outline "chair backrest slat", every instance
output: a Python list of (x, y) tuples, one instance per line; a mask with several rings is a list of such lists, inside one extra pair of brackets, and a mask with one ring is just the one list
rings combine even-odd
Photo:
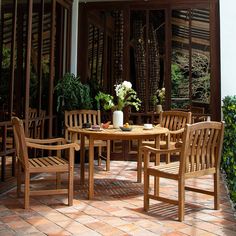
[(183, 174), (200, 171), (207, 171), (212, 168), (218, 169), (220, 164), (221, 153), (223, 141), (224, 130), (224, 126), (223, 122), (201, 122), (190, 125), (186, 125), (186, 129), (184, 133), (182, 150), (180, 160), (181, 163), (180, 168), (180, 173)]
[(28, 157), (28, 152), (25, 138), (25, 134), (23, 125), (23, 121), (16, 117), (13, 117), (12, 120), (13, 128), (14, 132), (14, 136), (16, 148), (17, 154), (18, 159), (27, 170), (29, 168)]
[[(191, 120), (192, 120), (191, 116), (191, 112), (187, 112), (174, 110), (169, 110), (171, 111), (162, 111), (160, 114), (160, 126), (167, 128), (172, 131), (175, 131), (185, 127), (186, 124), (191, 124)], [(174, 134), (170, 136), (171, 141), (178, 141), (182, 139), (182, 134)]]
[(84, 123), (89, 123), (92, 125), (100, 124), (101, 123), (100, 110), (75, 110), (71, 111), (65, 111), (65, 128), (66, 128), (65, 132), (65, 136), (66, 140), (71, 140), (71, 135), (67, 130), (67, 128), (72, 127), (79, 127), (81, 128)]

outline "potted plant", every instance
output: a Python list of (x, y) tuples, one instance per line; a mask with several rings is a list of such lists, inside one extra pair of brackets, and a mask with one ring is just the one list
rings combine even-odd
[(164, 87), (160, 89), (157, 89), (157, 90), (153, 96), (152, 98), (153, 104), (157, 113), (159, 114), (163, 109), (162, 108), (163, 102), (164, 104), (165, 96), (165, 89)]
[(55, 90), (57, 93), (57, 111), (59, 111), (64, 112), (65, 110), (86, 109), (91, 109), (92, 107), (92, 99), (90, 95), (90, 88), (87, 84), (83, 84), (80, 80), (80, 76), (76, 77), (73, 73), (66, 73), (61, 80), (59, 80), (55, 88)]

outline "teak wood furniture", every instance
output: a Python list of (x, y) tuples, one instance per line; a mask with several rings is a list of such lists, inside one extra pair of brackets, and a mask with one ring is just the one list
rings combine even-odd
[[(191, 119), (192, 114), (191, 112), (187, 112), (174, 110), (169, 110), (171, 111), (164, 111), (160, 112), (160, 116), (159, 120), (160, 122), (158, 126), (167, 128), (169, 129), (169, 133), (170, 135), (168, 144), (166, 138), (168, 137), (162, 136), (161, 138), (160, 147), (163, 148), (167, 148), (167, 145), (169, 145), (169, 149), (175, 147), (176, 143), (181, 143), (182, 141), (183, 133), (185, 125), (191, 123)], [(154, 141), (143, 141), (143, 145), (154, 146)], [(166, 162), (169, 163), (170, 161), (170, 154), (166, 154)]]
[[(100, 125), (101, 123), (101, 115), (100, 110), (75, 110), (71, 111), (65, 111), (65, 126), (66, 128), (65, 133), (65, 137), (67, 141), (71, 141), (72, 139), (72, 135), (70, 131), (69, 132), (69, 128), (75, 127), (82, 128), (83, 124), (88, 124), (88, 122), (91, 126), (94, 125)], [(98, 164), (101, 165), (101, 158), (106, 160), (106, 170), (109, 171), (110, 169), (110, 140), (95, 140), (94, 145), (94, 147), (98, 147)], [(105, 147), (106, 149), (106, 156), (102, 156), (102, 148)], [(80, 144), (81, 140), (80, 139), (80, 135), (78, 135), (76, 139), (76, 142)], [(89, 145), (88, 140), (85, 140), (85, 147), (89, 148), (88, 147)]]
[[(50, 195), (59, 194), (68, 194), (68, 205), (72, 206), (73, 202), (73, 182), (74, 160), (74, 153), (75, 149), (79, 151), (79, 145), (74, 143), (69, 144), (65, 144), (65, 138), (45, 139), (36, 139), (26, 138), (24, 132), (23, 121), (16, 117), (13, 117), (12, 120), (14, 132), (15, 143), (16, 145), (18, 165), (17, 180), (17, 194), (19, 198), (21, 190), (21, 184), (22, 170), (24, 173), (24, 208), (28, 209), (30, 205), (30, 196)], [(56, 189), (38, 190), (30, 190), (30, 175), (33, 173), (56, 173)], [(33, 148), (54, 151), (58, 152), (56, 156), (50, 155), (46, 157), (34, 158), (29, 158), (28, 153), (28, 147)], [(68, 172), (68, 187), (64, 189), (59, 189), (60, 185), (60, 177), (59, 173)], [(69, 150), (68, 160), (61, 158), (61, 150)]]
[(13, 137), (13, 132), (12, 125), (10, 121), (3, 121), (5, 122), (0, 122), (0, 149), (1, 167), (1, 181), (5, 181), (6, 163), (6, 158), (8, 157), (12, 157), (12, 176), (15, 176), (16, 157), (16, 151), (14, 146)]
[[(185, 190), (187, 190), (210, 195), (214, 196), (214, 208), (219, 209), (219, 186), (220, 164), (221, 155), (224, 131), (224, 126), (223, 122), (200, 122), (191, 125), (187, 123), (185, 130), (181, 149), (171, 150), (172, 151), (180, 151), (180, 161), (156, 166), (149, 166), (150, 154), (159, 154), (171, 151), (167, 149), (167, 150), (156, 149), (148, 146), (141, 147), (144, 154), (144, 208), (147, 212), (149, 208), (149, 199), (153, 199), (177, 205), (178, 207), (178, 217), (179, 221), (184, 221)], [(150, 183), (150, 176), (154, 176), (157, 180), (161, 177), (178, 181), (178, 196), (177, 200), (167, 198), (160, 196), (160, 190), (159, 180), (157, 185), (154, 185), (154, 193), (149, 193)], [(185, 186), (185, 180), (191, 178), (196, 178), (205, 175), (209, 175), (213, 175), (214, 186), (213, 190), (207, 190)]]
[(137, 181), (141, 183), (141, 179), (142, 171), (141, 173), (142, 163), (142, 153), (140, 152), (140, 148), (142, 144), (142, 140), (147, 139), (155, 139), (155, 148), (159, 148), (160, 135), (164, 135), (164, 134), (168, 135), (169, 129), (161, 127), (156, 127), (150, 130), (144, 130), (142, 126), (132, 126), (132, 131), (122, 131), (119, 129), (115, 129), (110, 125), (108, 129), (92, 131), (94, 130), (79, 128), (68, 128), (68, 131), (73, 134), (72, 139), (75, 143), (78, 135), (79, 134), (81, 138), (81, 150), (80, 148), (81, 155), (80, 159), (81, 163), (81, 182), (84, 182), (85, 169), (84, 168), (84, 159), (85, 143), (86, 137), (89, 141), (89, 176), (88, 174), (89, 182), (89, 188), (88, 199), (92, 199), (94, 195), (94, 146), (95, 140), (138, 140), (138, 146), (137, 169)]

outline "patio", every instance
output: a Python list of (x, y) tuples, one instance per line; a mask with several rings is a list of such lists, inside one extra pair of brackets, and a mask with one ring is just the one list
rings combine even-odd
[[(106, 235), (203, 235), (235, 235), (236, 229), (236, 220), (223, 181), (221, 181), (221, 199), (220, 210), (217, 211), (213, 210), (213, 197), (191, 192), (186, 192), (185, 222), (177, 222), (177, 207), (159, 202), (151, 202), (150, 211), (147, 213), (143, 211), (143, 184), (136, 183), (136, 162), (122, 161), (111, 161), (111, 170), (108, 172), (104, 171), (104, 166), (100, 167), (95, 165), (95, 196), (94, 200), (87, 200), (87, 185), (79, 185), (79, 177), (78, 166), (75, 167), (75, 185), (74, 204), (71, 208), (67, 206), (67, 196), (53, 196), (31, 197), (31, 210), (27, 211), (22, 208), (23, 204), (23, 198), (16, 199), (16, 189), (14, 188), (4, 194), (0, 195), (0, 235)], [(161, 193), (176, 196), (177, 192), (176, 182), (162, 179), (161, 184), (162, 184)], [(193, 184), (207, 188), (212, 188), (212, 181), (210, 176), (208, 181), (202, 181), (202, 178), (194, 180)], [(43, 178), (42, 174), (36, 178)], [(47, 183), (48, 189), (51, 185)]]

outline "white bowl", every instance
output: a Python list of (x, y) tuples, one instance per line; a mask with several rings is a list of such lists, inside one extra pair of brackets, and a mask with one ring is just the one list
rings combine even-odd
[(147, 129), (152, 129), (153, 127), (153, 125), (151, 124), (144, 124), (144, 128)]

